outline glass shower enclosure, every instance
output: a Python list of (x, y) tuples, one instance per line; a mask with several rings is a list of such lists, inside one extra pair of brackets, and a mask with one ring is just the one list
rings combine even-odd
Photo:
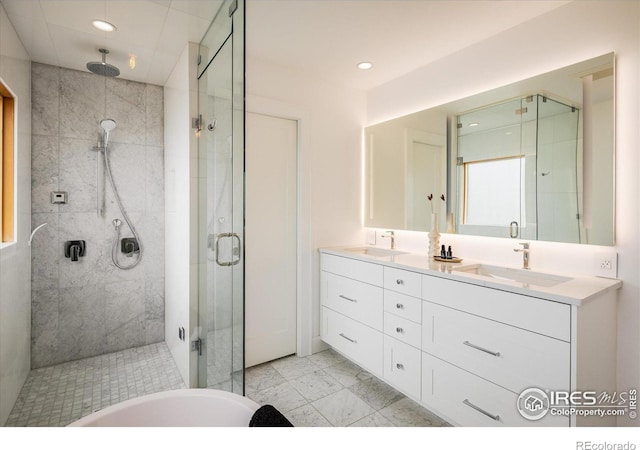
[(535, 94), (484, 107), (457, 116), (457, 146), (459, 230), (466, 234), (579, 243), (581, 239), (582, 158), (580, 132), (580, 112), (578, 108), (553, 99), (546, 95)]
[(200, 44), (197, 70), (198, 82), (198, 117), (196, 121), (198, 140), (198, 187), (199, 191), (198, 226), (199, 245), (198, 320), (198, 334), (200, 338), (192, 349), (198, 352), (198, 387), (219, 389), (244, 395), (244, 389), (244, 36), (245, 6), (243, 0), (224, 0), (209, 30)]

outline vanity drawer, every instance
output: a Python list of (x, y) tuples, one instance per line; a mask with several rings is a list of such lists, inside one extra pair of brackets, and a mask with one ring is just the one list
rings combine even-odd
[(388, 312), (412, 321), (414, 322), (421, 323), (422, 317), (421, 311), (422, 309), (422, 300), (418, 298), (413, 297), (388, 290), (384, 290), (384, 310)]
[(422, 353), (422, 402), (428, 407), (443, 415), (457, 425), (464, 426), (521, 426), (525, 427), (538, 426), (548, 427), (552, 426), (569, 427), (569, 418), (548, 414), (542, 419), (535, 421), (528, 420), (521, 416), (517, 409), (517, 401), (518, 395), (428, 354)]
[(421, 293), (422, 275), (418, 273), (389, 267), (384, 267), (384, 288), (397, 292), (415, 297), (420, 297)]
[(327, 307), (372, 327), (378, 330), (382, 330), (383, 322), (383, 289), (379, 287), (374, 286), (330, 273), (323, 271), (322, 276), (323, 293), (322, 291), (322, 304)]
[(384, 312), (384, 333), (410, 345), (419, 349), (421, 345), (421, 325), (403, 318), (394, 315), (387, 312)]
[(322, 317), (321, 338), (328, 344), (344, 355), (375, 375), (381, 376), (383, 372), (382, 370), (383, 360), (382, 354), (383, 342), (383, 335), (382, 333), (338, 313), (328, 308), (322, 307)]
[(528, 330), (566, 341), (570, 342), (570, 325), (571, 321), (569, 305), (499, 290), (441, 278), (437, 277), (424, 275), (422, 282), (422, 298), (427, 301), (456, 309)]
[(569, 343), (428, 302), (423, 303), (422, 350), (470, 372), (495, 383), (518, 394), (527, 388), (534, 386), (544, 389), (563, 390), (570, 390), (570, 347)]
[(421, 390), (421, 352), (417, 349), (388, 336), (384, 336), (384, 379), (408, 395), (416, 398), (420, 398)]
[(366, 283), (378, 286), (383, 286), (383, 266), (381, 265), (364, 262), (353, 259), (341, 257), (329, 254), (321, 253), (321, 270), (332, 273)]

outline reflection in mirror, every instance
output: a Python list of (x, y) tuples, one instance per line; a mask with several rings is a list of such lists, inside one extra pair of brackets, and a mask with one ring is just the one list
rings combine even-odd
[[(445, 204), (438, 198), (446, 192), (446, 174), (447, 162), (446, 139), (446, 111), (427, 110), (404, 117), (400, 120), (393, 120), (369, 127), (365, 131), (365, 164), (368, 183), (365, 190), (365, 201), (366, 207), (365, 226), (372, 227), (427, 231), (431, 222), (431, 205), (435, 213), (440, 213), (441, 229), (444, 225)], [(433, 193), (434, 200), (430, 203), (426, 197)]]
[[(446, 231), (445, 212), (455, 216), (455, 231), (462, 234), (602, 245), (613, 245), (614, 183), (614, 57), (612, 53), (434, 108), (365, 128), (365, 226), (426, 231), (430, 228), (431, 207), (425, 196), (432, 192), (436, 198), (447, 189), (447, 205), (433, 203), (434, 211), (440, 214), (439, 228)], [(438, 151), (447, 150), (445, 165)]]
[(579, 188), (582, 184), (581, 151), (578, 141), (580, 109), (541, 95), (531, 95), (526, 97), (487, 107), (458, 116), (457, 124), (458, 140), (458, 177), (459, 233), (580, 243), (580, 227)]

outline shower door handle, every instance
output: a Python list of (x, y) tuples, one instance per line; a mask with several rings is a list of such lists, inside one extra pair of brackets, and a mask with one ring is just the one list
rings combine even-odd
[[(223, 266), (231, 266), (236, 265), (240, 262), (241, 256), (241, 241), (239, 235), (236, 233), (219, 233), (216, 238), (215, 247), (215, 260), (218, 265)], [(220, 261), (220, 239), (229, 238), (233, 239), (237, 241), (237, 247), (232, 247), (232, 257), (231, 261)]]
[(519, 234), (519, 227), (518, 222), (514, 221), (513, 220), (510, 224), (509, 228), (510, 232), (510, 237), (513, 238), (517, 238)]

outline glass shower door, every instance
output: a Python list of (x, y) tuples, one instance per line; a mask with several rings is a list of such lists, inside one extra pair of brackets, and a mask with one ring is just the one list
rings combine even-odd
[(200, 342), (196, 344), (198, 353), (198, 387), (213, 388), (244, 394), (244, 134), (244, 8), (243, 1), (224, 1), (210, 29), (200, 46), (200, 62), (198, 68), (198, 123), (199, 155), (198, 162), (199, 206), (199, 294), (198, 327)]
[(580, 111), (576, 108), (544, 96), (538, 96), (539, 112), (537, 132), (537, 161), (538, 169), (537, 186), (538, 240), (581, 243), (579, 190), (580, 180), (578, 176), (582, 171), (580, 166), (581, 158), (578, 142), (578, 132)]

